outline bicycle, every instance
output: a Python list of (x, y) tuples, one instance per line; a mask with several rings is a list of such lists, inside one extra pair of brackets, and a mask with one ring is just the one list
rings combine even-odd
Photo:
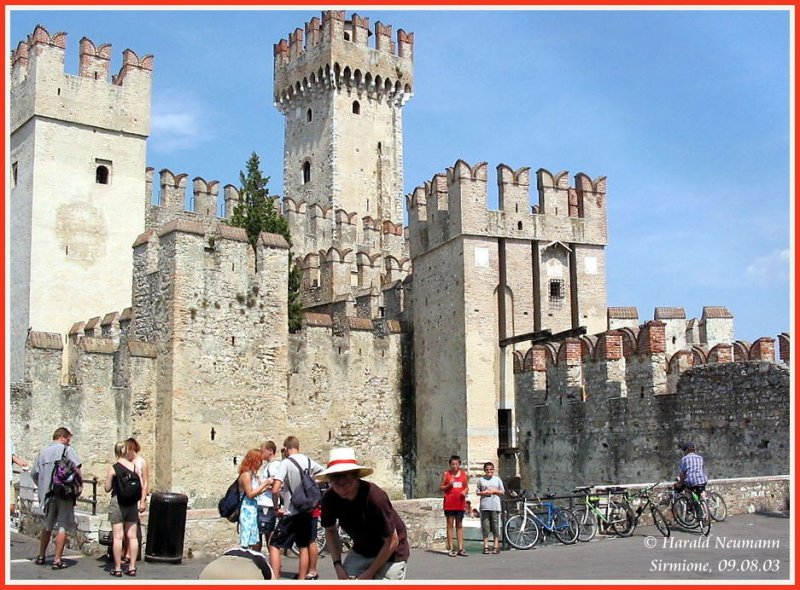
[(652, 519), (659, 532), (665, 537), (670, 537), (670, 531), (669, 525), (662, 511), (658, 506), (658, 501), (654, 500), (650, 493), (659, 483), (657, 482), (640, 490), (634, 494), (626, 493), (626, 500), (631, 506), (637, 505), (631, 525), (631, 533), (634, 531), (643, 512), (649, 507)]
[[(601, 523), (605, 530), (611, 529), (616, 534), (623, 537), (633, 534), (633, 524), (635, 517), (633, 511), (627, 503), (614, 500), (613, 495), (618, 495), (625, 492), (624, 488), (613, 487), (607, 488), (603, 494), (590, 495), (593, 486), (574, 488), (573, 493), (578, 494), (583, 494), (584, 504), (575, 508), (574, 513), (579, 523), (578, 541), (588, 542), (597, 534)], [(607, 495), (605, 505), (601, 506), (601, 500), (603, 495)]]
[[(701, 533), (705, 536), (709, 536), (711, 525), (711, 516), (706, 499), (687, 486), (682, 493), (676, 490), (672, 491), (672, 512), (675, 519), (681, 526), (687, 529), (694, 529), (699, 527)], [(688, 495), (684, 492), (688, 491)]]
[[(553, 533), (563, 544), (572, 544), (577, 540), (579, 526), (575, 516), (571, 510), (558, 507), (551, 501), (542, 501), (539, 497), (529, 501), (523, 490), (519, 493), (523, 499), (522, 512), (509, 518), (504, 525), (504, 534), (507, 541), (511, 546), (517, 549), (529, 549), (535, 545), (539, 539), (541, 534)], [(553, 493), (546, 498), (554, 498)]]
[(723, 497), (716, 491), (706, 489), (706, 501), (711, 519), (717, 522), (721, 522), (726, 519), (728, 512), (726, 503)]

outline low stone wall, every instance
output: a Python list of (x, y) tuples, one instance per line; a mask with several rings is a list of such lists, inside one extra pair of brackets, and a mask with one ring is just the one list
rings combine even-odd
[[(708, 484), (724, 497), (730, 514), (765, 512), (790, 509), (790, 477), (784, 476), (756, 477), (712, 480)], [(217, 555), (238, 544), (236, 524), (219, 517), (216, 509), (187, 510), (184, 550), (184, 557)], [(406, 524), (411, 548), (441, 550), (445, 547), (445, 520), (442, 510), (442, 498), (419, 499), (394, 501), (394, 506)], [(107, 548), (99, 543), (101, 532), (111, 529), (106, 514), (91, 515), (79, 510), (76, 514), (77, 530), (70, 536), (69, 547), (94, 556), (105, 553)], [(29, 500), (21, 502), (20, 533), (37, 537), (41, 529), (41, 510), (30, 491), (20, 490)], [(142, 515), (143, 539), (146, 543), (149, 512)], [(622, 484), (633, 489), (643, 487), (647, 483)]]

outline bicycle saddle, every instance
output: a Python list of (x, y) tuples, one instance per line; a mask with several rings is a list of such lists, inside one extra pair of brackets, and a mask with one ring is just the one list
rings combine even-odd
[(557, 494), (553, 492), (543, 495), (542, 497), (546, 499), (551, 499), (555, 498)]
[(577, 487), (573, 489), (573, 493), (583, 493), (588, 492), (590, 491), (592, 486), (586, 486), (582, 487)]

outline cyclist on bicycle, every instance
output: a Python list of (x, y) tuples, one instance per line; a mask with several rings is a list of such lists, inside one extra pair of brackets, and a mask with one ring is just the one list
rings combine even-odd
[(676, 489), (682, 490), (685, 485), (701, 497), (705, 499), (705, 489), (708, 479), (705, 472), (703, 457), (697, 453), (693, 442), (686, 442), (681, 445), (681, 449), (684, 454), (680, 462), (679, 471), (677, 477)]

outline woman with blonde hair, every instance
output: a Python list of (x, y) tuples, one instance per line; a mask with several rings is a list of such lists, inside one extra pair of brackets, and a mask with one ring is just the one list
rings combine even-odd
[(262, 454), (260, 449), (250, 449), (240, 464), (238, 483), (239, 491), (244, 494), (240, 509), (239, 520), (239, 539), (241, 547), (261, 551), (261, 537), (257, 521), (258, 509), (256, 497), (271, 487), (272, 482), (268, 479), (262, 482), (256, 476), (262, 462)]
[(131, 557), (129, 567), (125, 573), (129, 576), (137, 576), (136, 563), (138, 555), (138, 541), (136, 533), (139, 517), (139, 498), (135, 496), (130, 500), (128, 491), (129, 485), (134, 488), (138, 485), (141, 494), (141, 481), (136, 473), (133, 460), (134, 454), (133, 448), (124, 441), (119, 441), (115, 446), (116, 462), (108, 468), (103, 489), (112, 495), (109, 505), (109, 518), (112, 528), (112, 551), (114, 563), (114, 569), (110, 572), (113, 577), (121, 577), (123, 573), (122, 568), (122, 552), (123, 536), (127, 539)]

